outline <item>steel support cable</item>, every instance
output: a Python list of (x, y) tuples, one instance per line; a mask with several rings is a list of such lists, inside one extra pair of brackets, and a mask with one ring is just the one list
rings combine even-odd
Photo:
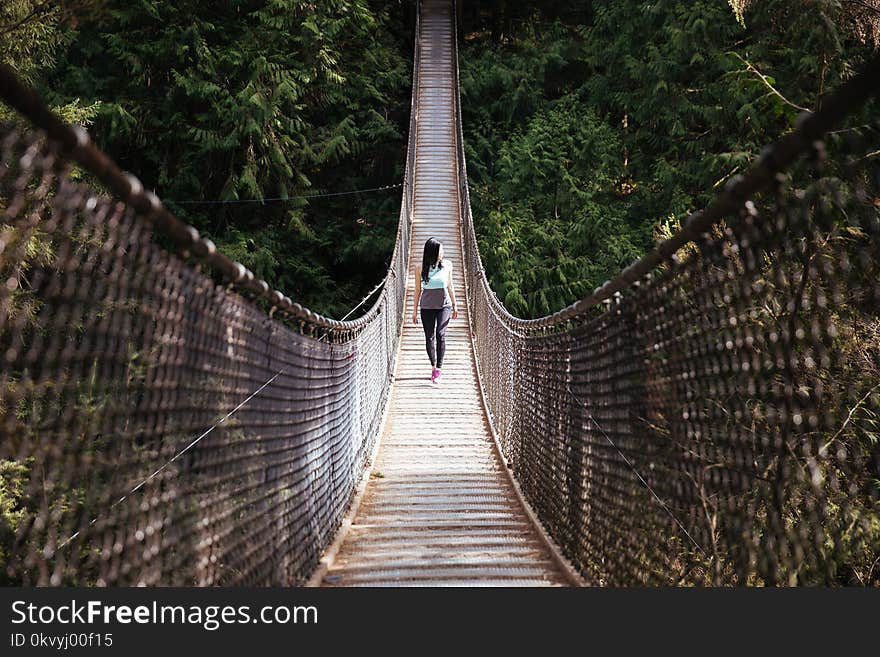
[[(120, 504), (152, 480), (180, 457), (187, 452), (227, 420), (252, 399), (273, 382), (282, 374), (284, 370), (280, 370), (223, 417), (206, 430), (148, 476), (142, 480), (128, 492), (111, 505), (110, 509)], [(63, 547), (78, 536), (78, 531), (59, 545), (59, 549)], [(97, 517), (89, 521), (89, 527), (97, 522)]]
[(614, 449), (650, 493), (657, 502), (677, 525), (698, 550), (704, 555), (708, 554), (691, 535), (683, 524), (650, 485), (624, 453), (614, 442), (608, 435), (589, 410), (588, 406), (567, 386), (566, 388), (571, 397), (587, 411), (587, 419), (593, 423), (607, 441)]
[(306, 194), (302, 195), (282, 197), (269, 197), (257, 199), (232, 199), (222, 200), (218, 199), (210, 200), (183, 200), (165, 199), (165, 203), (173, 203), (179, 205), (223, 205), (246, 204), (260, 204), (274, 202), (280, 202), (298, 200), (334, 197), (351, 195), (396, 189), (403, 187), (402, 183), (394, 184), (376, 187), (325, 193)]

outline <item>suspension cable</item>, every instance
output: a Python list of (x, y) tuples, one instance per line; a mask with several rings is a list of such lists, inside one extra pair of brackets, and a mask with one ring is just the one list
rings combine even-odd
[(609, 443), (614, 448), (640, 481), (674, 521), (695, 546), (704, 556), (708, 556), (706, 552), (687, 530), (684, 525), (675, 515), (649, 484), (623, 452), (611, 439), (595, 418), (585, 403), (573, 392), (568, 384), (566, 386), (569, 395), (583, 407), (587, 414), (588, 419), (592, 422)]
[(173, 203), (179, 205), (224, 205), (241, 204), (279, 202), (307, 199), (333, 197), (389, 190), (403, 187), (403, 183), (398, 183), (384, 186), (369, 188), (334, 192), (310, 194), (282, 197), (268, 197), (260, 199), (196, 200), (184, 200), (164, 199), (164, 203)]
[[(110, 506), (107, 511), (111, 510), (120, 504), (146, 484), (152, 480), (181, 456), (188, 451), (227, 420), (264, 389), (277, 379), (284, 372), (280, 369), (268, 380), (213, 425), (192, 441), (156, 470)], [(58, 549), (62, 548), (79, 535), (81, 531), (77, 531), (67, 539), (60, 544)], [(99, 517), (95, 517), (90, 521), (88, 526), (93, 526)]]

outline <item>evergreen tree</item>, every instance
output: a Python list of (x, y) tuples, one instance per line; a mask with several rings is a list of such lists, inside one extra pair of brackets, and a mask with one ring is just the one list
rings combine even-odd
[[(72, 33), (70, 29), (79, 15), (87, 12), (91, 6), (90, 0), (81, 0), (67, 4), (64, 8), (49, 0), (5, 0), (0, 6), (0, 62), (8, 66), (26, 83), (32, 85), (38, 82), (43, 74), (52, 69), (57, 62), (58, 56), (69, 44)], [(100, 101), (83, 106), (78, 96), (51, 108), (67, 122), (88, 125), (99, 110)], [(17, 116), (12, 109), (0, 102), (0, 121), (17, 120)]]
[[(334, 203), (299, 196), (392, 184), (402, 178), (409, 75), (408, 53), (399, 43), (408, 37), (401, 7), (374, 8), (365, 0), (344, 0), (316, 3), (294, 0), (237, 1), (218, 3), (190, 0), (175, 2), (106, 0), (95, 18), (80, 25), (46, 86), (63, 98), (75, 93), (103, 103), (93, 131), (96, 139), (124, 168), (134, 171), (183, 219), (194, 224), (229, 254), (280, 289), (317, 311), (340, 316), (381, 277), (392, 250), (400, 192), (363, 200), (363, 211), (356, 196)], [(294, 198), (285, 202), (250, 203), (271, 198)], [(204, 200), (226, 203), (192, 204)]]
[[(799, 113), (817, 108), (827, 93), (854, 73), (873, 51), (872, 23), (850, 3), (811, 3), (795, 0), (723, 4), (711, 0), (654, 2), (554, 3), (540, 6), (499, 1), (472, 3), (463, 15), (465, 39), (460, 52), (464, 127), (475, 220), (490, 279), (511, 312), (527, 316), (539, 316), (568, 305), (613, 275), (652, 246), (655, 236), (668, 235), (688, 213), (705, 206), (729, 177), (747, 170), (765, 145), (791, 130)], [(560, 204), (559, 193), (542, 185), (549, 152), (572, 168), (549, 176), (562, 190), (570, 180), (591, 184), (591, 193), (569, 192)], [(528, 254), (528, 275), (509, 264), (509, 254)], [(852, 124), (864, 123), (868, 110)]]

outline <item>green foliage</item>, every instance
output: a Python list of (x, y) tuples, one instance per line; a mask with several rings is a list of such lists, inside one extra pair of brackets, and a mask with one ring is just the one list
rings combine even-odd
[[(243, 200), (292, 197), (388, 185), (402, 178), (409, 93), (409, 35), (406, 15), (399, 5), (352, 0), (312, 3), (301, 0), (240, 1), (219, 4), (193, 0), (172, 3), (108, 1), (70, 34), (65, 56), (45, 82), (43, 92), (63, 100), (77, 95), (101, 104), (92, 135), (124, 168), (135, 171), (174, 211), (279, 289), (319, 312), (340, 316), (384, 274), (396, 227), (399, 192), (261, 203), (234, 203)], [(178, 201), (232, 201), (233, 203), (198, 205)]]
[(796, 0), (730, 4), (711, 1), (542, 3), (541, 8), (499, 0), (474, 4), (464, 12), (465, 38), (461, 53), (464, 128), (475, 221), (490, 280), (511, 313), (535, 317), (557, 310), (583, 296), (652, 246), (655, 229), (706, 205), (730, 176), (747, 170), (765, 145), (791, 129), (802, 108), (815, 108), (826, 94), (855, 71), (871, 52), (852, 28), (852, 17), (839, 3), (806, 3)]
[[(524, 130), (517, 130), (501, 147), (497, 162), (499, 184), (475, 186), (475, 211), (481, 218), (480, 238), (489, 246), (483, 253), (485, 264), (492, 272), (493, 288), (511, 312), (518, 314), (546, 314), (588, 293), (611, 272), (617, 271), (640, 255), (631, 237), (635, 231), (624, 219), (627, 202), (619, 187), (624, 175), (622, 148), (616, 135), (589, 109), (582, 115), (576, 96), (568, 95), (534, 114)], [(528, 198), (522, 198), (522, 190), (529, 190)]]
[(70, 42), (70, 34), (58, 28), (61, 10), (39, 0), (9, 0), (0, 6), (0, 61), (9, 66), (27, 83), (33, 84), (41, 71), (54, 66), (58, 51), (64, 48)]
[[(20, 462), (9, 460), (1, 460), (0, 465), (0, 564), (8, 564), (11, 555), (7, 552), (13, 543), (15, 534), (21, 524), (27, 516), (27, 511), (23, 507), (26, 489), (28, 473), (28, 467)], [(0, 580), (5, 579), (5, 572), (0, 575)]]
[[(10, 67), (25, 83), (32, 84), (38, 81), (41, 75), (56, 65), (59, 53), (64, 51), (71, 41), (72, 33), (66, 26), (72, 15), (53, 3), (42, 0), (5, 0), (0, 6), (0, 62)], [(67, 122), (88, 125), (101, 108), (99, 100), (84, 106), (79, 98), (75, 97), (52, 108)], [(13, 110), (0, 102), (0, 121), (12, 120), (17, 118)], [(83, 7), (88, 3), (82, 0)]]

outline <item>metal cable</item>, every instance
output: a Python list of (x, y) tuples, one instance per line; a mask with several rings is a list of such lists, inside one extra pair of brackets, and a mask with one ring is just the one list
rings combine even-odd
[[(592, 422), (625, 463), (633, 472), (641, 483), (646, 487), (653, 497), (662, 507), (692, 543), (702, 554), (706, 555), (706, 552), (688, 532), (685, 526), (675, 515), (662, 499), (639, 472), (638, 470), (608, 435), (595, 418), (588, 411), (587, 419)], [(586, 408), (586, 405), (571, 391), (570, 387), (566, 386), (567, 390), (574, 400)]]
[(180, 205), (188, 204), (209, 205), (221, 205), (244, 204), (256, 203), (261, 204), (271, 202), (281, 202), (295, 200), (334, 197), (389, 190), (403, 187), (403, 184), (393, 184), (385, 186), (361, 189), (335, 192), (310, 194), (284, 197), (269, 197), (258, 199), (239, 199), (217, 200), (182, 200), (166, 199), (165, 203), (174, 203)]

